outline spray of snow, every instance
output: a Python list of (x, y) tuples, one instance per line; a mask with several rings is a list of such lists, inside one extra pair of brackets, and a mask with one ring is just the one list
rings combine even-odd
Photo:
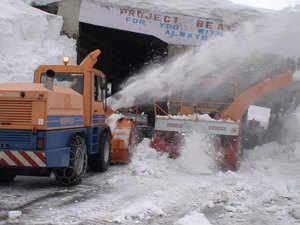
[(71, 62), (76, 63), (76, 44), (75, 40), (70, 39), (65, 36), (61, 36), (60, 33), (62, 27), (63, 21), (62, 17), (46, 13), (32, 7), (19, 0), (2, 0), (0, 3), (1, 12), (0, 19), (0, 66), (1, 82), (21, 82), (25, 81), (31, 82), (33, 79), (34, 70), (41, 64), (62, 64), (62, 58), (65, 54), (71, 57)]
[[(217, 38), (206, 42), (201, 46), (178, 57), (162, 65), (152, 65), (126, 82), (123, 89), (117, 94), (118, 96), (111, 104), (114, 109), (131, 106), (135, 104), (150, 102), (152, 97), (161, 97), (168, 96), (169, 92), (175, 93), (181, 90), (183, 85), (185, 89), (197, 90), (197, 81), (201, 77), (207, 75), (215, 75), (225, 77), (229, 77), (244, 78), (252, 82), (263, 79), (267, 75), (273, 75), (282, 66), (278, 62), (282, 61), (283, 57), (292, 57), (297, 56), (299, 50), (297, 37), (300, 32), (300, 28), (294, 25), (295, 21), (299, 20), (299, 16), (295, 12), (288, 15), (279, 14), (266, 16), (263, 21), (256, 22), (256, 24), (250, 23), (245, 23), (236, 31), (232, 33), (228, 33), (222, 38)], [(250, 77), (242, 77), (247, 73)], [(214, 91), (223, 91), (215, 88)], [(271, 55), (272, 60), (267, 60)], [(288, 28), (293, 27), (293, 29)]]
[(293, 80), (296, 81), (300, 81), (300, 70), (296, 71), (293, 75)]
[(177, 166), (183, 170), (188, 173), (197, 174), (210, 174), (214, 172), (216, 168), (216, 162), (215, 164), (216, 156), (213, 147), (212, 143), (208, 137), (200, 132), (195, 131), (189, 135), (184, 138), (184, 143), (180, 151), (180, 157), (176, 161)]
[(117, 125), (118, 120), (124, 117), (124, 115), (123, 114), (119, 114), (115, 113), (113, 114), (109, 117), (107, 118), (106, 122), (109, 126), (111, 130), (111, 132), (115, 132), (114, 131)]

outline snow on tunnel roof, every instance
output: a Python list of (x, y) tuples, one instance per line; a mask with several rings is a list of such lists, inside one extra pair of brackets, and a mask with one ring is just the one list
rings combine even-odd
[(116, 7), (123, 7), (136, 8), (155, 11), (165, 12), (196, 17), (200, 17), (209, 18), (219, 19), (223, 20), (227, 24), (235, 24), (233, 23), (244, 21), (258, 17), (262, 16), (262, 12), (258, 9), (237, 4), (231, 2), (227, 0), (191, 0), (187, 1), (183, 0), (86, 0), (96, 4), (100, 4), (101, 6)]

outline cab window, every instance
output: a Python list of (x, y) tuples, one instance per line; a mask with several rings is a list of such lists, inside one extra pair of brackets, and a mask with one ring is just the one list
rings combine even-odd
[(94, 86), (95, 101), (101, 102), (102, 100), (103, 102), (103, 89), (102, 91), (101, 86), (103, 81), (101, 77), (102, 76), (95, 75), (95, 83), (94, 81), (95, 87)]
[[(54, 82), (53, 80), (53, 85), (58, 86), (69, 88), (71, 88), (80, 94), (83, 94), (84, 81), (84, 77), (83, 74), (62, 73), (61, 73), (55, 73)], [(41, 79), (41, 83), (43, 83), (43, 85), (46, 81), (46, 73), (42, 73)]]

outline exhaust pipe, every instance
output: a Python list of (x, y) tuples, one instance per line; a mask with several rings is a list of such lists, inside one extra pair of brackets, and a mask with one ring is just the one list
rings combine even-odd
[(54, 81), (55, 73), (54, 71), (50, 69), (51, 70), (47, 70), (46, 73), (46, 78), (44, 83), (44, 87), (48, 89), (49, 90), (53, 91), (53, 85)]

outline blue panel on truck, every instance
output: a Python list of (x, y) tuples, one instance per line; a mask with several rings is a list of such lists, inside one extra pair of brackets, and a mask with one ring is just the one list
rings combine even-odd
[[(9, 167), (13, 166), (49, 168), (60, 167), (69, 167), (70, 147), (70, 141), (72, 134), (79, 133), (86, 138), (87, 148), (88, 154), (94, 154), (99, 152), (99, 144), (101, 136), (105, 129), (105, 126), (97, 126), (91, 127), (69, 129), (44, 131), (38, 131), (34, 133), (30, 130), (0, 130), (0, 165)], [(37, 149), (37, 137), (43, 137), (44, 144), (42, 149)]]
[(82, 115), (66, 115), (62, 116), (48, 116), (47, 119), (47, 126), (48, 128), (59, 127), (64, 127), (77, 126), (81, 126), (84, 124), (83, 117)]
[(1, 129), (0, 132), (0, 149), (12, 149), (29, 150), (36, 149), (36, 137), (33, 133), (32, 130), (11, 130)]
[(88, 141), (88, 154), (94, 154), (99, 152), (99, 143), (101, 134), (104, 132), (105, 127), (103, 126), (96, 126), (94, 127), (88, 127), (88, 133), (87, 137)]
[(46, 153), (47, 163), (47, 167), (68, 167), (69, 165), (69, 156), (70, 158), (69, 154), (70, 148), (63, 148), (59, 149), (54, 149), (44, 152)]
[(93, 123), (105, 123), (106, 117), (106, 115), (93, 115)]
[(69, 147), (70, 143), (70, 138), (72, 134), (77, 133), (83, 133), (86, 137), (87, 133), (87, 128), (80, 128), (78, 129), (68, 129), (60, 130), (42, 131), (38, 131), (38, 136), (43, 136), (44, 138), (44, 150), (55, 149)]

